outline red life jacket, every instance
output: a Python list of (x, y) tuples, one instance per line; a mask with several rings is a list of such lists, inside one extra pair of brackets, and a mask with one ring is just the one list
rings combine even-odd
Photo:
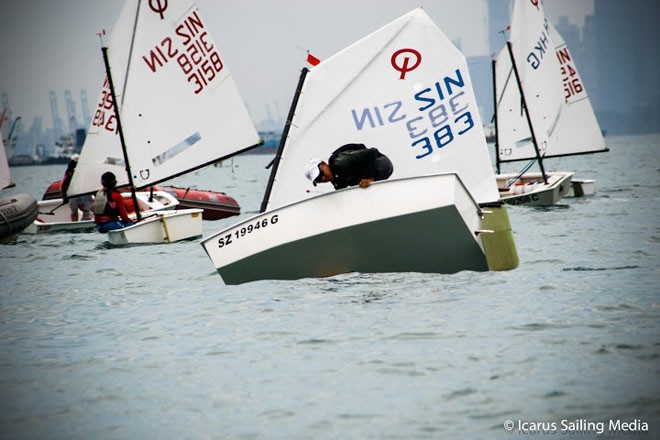
[(117, 202), (112, 195), (117, 194), (121, 197), (120, 193), (116, 191), (111, 191), (108, 195), (105, 190), (101, 190), (96, 193), (94, 204), (95, 223), (98, 224), (116, 221), (120, 219), (120, 211)]

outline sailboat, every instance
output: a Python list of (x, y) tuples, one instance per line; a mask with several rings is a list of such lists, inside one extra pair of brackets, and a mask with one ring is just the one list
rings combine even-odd
[[(34, 220), (23, 232), (27, 234), (35, 234), (69, 232), (92, 232), (95, 228), (94, 219), (83, 219), (82, 211), (78, 211), (78, 220), (72, 220), (69, 204), (60, 197), (38, 201), (38, 215)], [(141, 191), (135, 193), (135, 201), (131, 192), (122, 192), (130, 219), (137, 220), (136, 200), (141, 215), (145, 216), (177, 208), (179, 203), (176, 197), (165, 191)]]
[[(69, 188), (70, 196), (95, 192), (99, 189), (101, 173), (112, 171), (117, 178), (117, 186), (130, 186), (136, 207), (136, 191), (214, 163), (259, 145), (259, 137), (224, 59), (194, 1), (161, 2), (157, 8), (150, 1), (125, 2), (108, 44), (103, 50), (106, 75), (85, 144)], [(153, 243), (168, 243), (202, 236), (202, 209), (169, 209), (138, 217), (136, 225), (107, 233), (110, 244)]]
[[(563, 38), (545, 16), (541, 3), (524, 0), (516, 0), (512, 14), (510, 38), (506, 46), (497, 56), (493, 69), (496, 135), (496, 159), (497, 177), (502, 199), (507, 203), (540, 206), (552, 205), (568, 194), (583, 195), (593, 191), (594, 180), (573, 181), (573, 172), (545, 171), (544, 160), (550, 158), (608, 151), (583, 82), (579, 74), (573, 58)], [(501, 164), (516, 161), (530, 161), (520, 173), (499, 174)], [(528, 171), (536, 162), (541, 172)]]
[[(261, 206), (260, 213), (203, 239), (202, 245), (226, 285), (265, 279), (294, 279), (331, 276), (350, 272), (406, 272), (453, 273), (463, 270), (506, 270), (516, 268), (518, 260), (505, 207), (501, 205), (465, 58), (421, 8), (417, 8), (309, 69), (303, 68)], [(357, 142), (376, 148), (391, 159), (394, 169), (390, 179), (377, 181), (364, 189), (357, 186), (335, 190), (328, 184), (313, 187), (303, 171), (311, 158), (326, 157), (339, 146)]]

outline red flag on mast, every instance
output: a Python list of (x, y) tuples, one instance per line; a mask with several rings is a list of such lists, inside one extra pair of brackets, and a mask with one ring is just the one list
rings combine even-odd
[(307, 55), (307, 62), (313, 66), (314, 66), (318, 65), (321, 61), (317, 58), (308, 52)]

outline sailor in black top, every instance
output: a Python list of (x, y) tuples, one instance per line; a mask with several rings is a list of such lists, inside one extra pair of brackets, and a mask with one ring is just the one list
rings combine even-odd
[(316, 159), (309, 161), (306, 173), (307, 178), (313, 182), (314, 186), (320, 182), (331, 182), (336, 190), (357, 185), (363, 188), (368, 187), (373, 181), (384, 180), (390, 177), (393, 171), (393, 166), (390, 160), (376, 148), (368, 148), (363, 144), (346, 144), (333, 152), (327, 162)]

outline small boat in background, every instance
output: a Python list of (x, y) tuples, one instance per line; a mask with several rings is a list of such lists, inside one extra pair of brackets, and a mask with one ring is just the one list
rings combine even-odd
[[(225, 218), (241, 214), (241, 207), (235, 199), (225, 193), (208, 190), (203, 190), (192, 188), (184, 188), (172, 186), (155, 186), (152, 190), (165, 192), (176, 198), (179, 202), (179, 208), (183, 209), (194, 208), (203, 209), (202, 216), (204, 220), (216, 220)], [(61, 181), (58, 180), (50, 184), (42, 196), (42, 200), (62, 199), (61, 186)]]
[[(564, 197), (580, 197), (595, 193), (595, 181), (591, 179), (573, 179), (573, 172), (545, 171), (544, 161), (552, 158), (575, 155), (590, 154), (609, 151), (585, 88), (572, 56), (562, 36), (546, 18), (540, 3), (515, 0), (510, 28), (511, 32), (506, 45), (494, 61), (493, 70), (496, 139), (495, 150), (497, 178), (502, 200), (508, 204), (531, 206), (551, 206)], [(531, 161), (517, 174), (500, 174), (500, 164), (526, 160)], [(540, 34), (548, 46), (548, 54), (554, 55), (531, 61), (530, 57), (539, 41)], [(536, 163), (540, 167), (540, 173), (527, 171)]]
[[(149, 196), (151, 187), (259, 146), (261, 142), (234, 80), (194, 0), (174, 1), (157, 14), (144, 2), (126, 1), (107, 43), (102, 41), (102, 53), (106, 73), (96, 110), (98, 116), (91, 125), (67, 193), (70, 198), (93, 193), (98, 189), (101, 174), (110, 171), (116, 175), (117, 188), (127, 187), (135, 201), (139, 190)], [(168, 209), (142, 217), (138, 211), (136, 224), (107, 232), (107, 241), (111, 244), (165, 244), (198, 237), (203, 233), (203, 209)], [(193, 73), (178, 63), (160, 64), (153, 42), (164, 39), (172, 43), (171, 53), (188, 53), (197, 48), (204, 52), (191, 56)], [(182, 28), (195, 29), (189, 39), (176, 37)], [(177, 107), (194, 110), (183, 112), (173, 111), (172, 101)]]
[(50, 184), (42, 196), (42, 201), (56, 199), (61, 199), (63, 196), (61, 190), (61, 185), (62, 183), (60, 179)]
[(571, 183), (571, 187), (566, 197), (581, 197), (590, 196), (595, 194), (595, 180), (591, 179), (573, 179)]
[(171, 186), (155, 186), (153, 190), (166, 192), (175, 197), (179, 202), (181, 208), (197, 208), (203, 210), (202, 216), (204, 220), (217, 220), (241, 214), (241, 210), (240, 206), (234, 198), (224, 193), (192, 188), (183, 188)]
[[(27, 194), (16, 194), (0, 199), (0, 242), (4, 242), (9, 241), (11, 237), (20, 232), (33, 222), (37, 215), (38, 209), (37, 201), (31, 196)], [(15, 186), (12, 182), (11, 174), (6, 156), (4, 141), (0, 134), (0, 190), (10, 188)], [(5, 117), (3, 112), (1, 121)]]
[(17, 194), (0, 199), (0, 242), (4, 242), (12, 236), (22, 231), (34, 221), (38, 213), (38, 205), (36, 200), (31, 196), (27, 194)]
[(503, 202), (509, 205), (542, 206), (551, 206), (556, 204), (561, 198), (569, 196), (572, 190), (572, 172), (556, 171), (546, 173), (546, 181), (543, 180), (543, 175), (539, 172), (496, 174), (496, 180), (501, 198)]
[[(39, 201), (36, 219), (22, 231), (29, 234), (36, 234), (58, 232), (92, 232), (95, 228), (94, 219), (71, 221), (71, 209), (68, 202), (64, 202), (61, 197)], [(151, 215), (156, 211), (174, 210), (179, 208), (179, 204), (175, 197), (168, 192), (162, 191), (144, 192), (136, 192), (136, 199), (142, 215)], [(132, 219), (137, 217), (132, 197), (130, 192), (122, 192), (128, 214)], [(83, 218), (81, 210), (77, 218)], [(49, 197), (54, 193), (47, 190)]]

